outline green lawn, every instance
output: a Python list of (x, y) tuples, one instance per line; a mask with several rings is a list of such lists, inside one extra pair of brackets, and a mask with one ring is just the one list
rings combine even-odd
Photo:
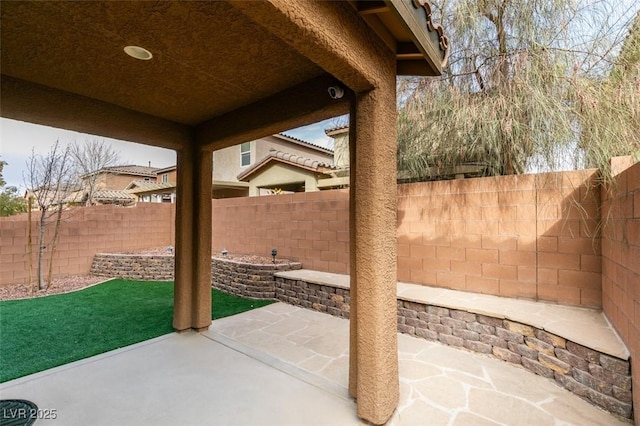
[[(116, 279), (76, 292), (30, 299), (0, 302), (0, 382), (6, 381), (156, 337), (172, 332), (173, 282), (141, 282)], [(273, 303), (273, 301), (244, 299), (213, 289), (212, 295), (213, 319), (221, 318)]]

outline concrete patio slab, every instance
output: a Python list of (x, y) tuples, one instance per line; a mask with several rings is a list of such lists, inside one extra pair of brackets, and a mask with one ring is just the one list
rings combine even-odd
[(6, 383), (0, 385), (1, 399), (25, 399), (35, 402), (41, 410), (55, 410), (56, 420), (36, 420), (36, 425), (195, 425), (317, 425), (360, 424), (355, 414), (355, 404), (349, 399), (333, 394), (193, 332), (172, 334)]
[[(35, 425), (102, 425), (125, 424), (148, 425), (335, 425), (364, 424), (355, 416), (356, 406), (347, 393), (349, 324), (347, 320), (281, 303), (215, 321), (204, 333), (171, 334), (0, 385), (0, 398), (30, 399), (42, 409), (56, 410), (56, 420), (38, 420)], [(507, 363), (399, 333), (400, 405), (388, 423), (393, 426), (422, 425), (630, 425), (624, 421), (593, 406), (550, 381)]]

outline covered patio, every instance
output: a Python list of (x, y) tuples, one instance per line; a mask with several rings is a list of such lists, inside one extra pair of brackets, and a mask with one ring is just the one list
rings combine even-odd
[[(276, 304), (215, 321), (206, 331), (171, 334), (2, 384), (0, 390), (3, 399), (26, 399), (36, 402), (42, 413), (55, 413), (55, 419), (37, 420), (35, 424), (92, 425), (132, 424), (181, 425), (367, 425), (356, 416), (356, 404), (348, 394), (349, 325), (347, 320), (281, 303)], [(387, 424), (391, 426), (436, 425), (543, 425), (566, 424), (589, 426), (630, 424), (602, 410), (542, 377), (501, 361), (404, 334), (398, 334), (400, 395), (399, 404)]]
[[(395, 80), (397, 75), (438, 75), (447, 57), (448, 41), (441, 26), (434, 25), (427, 0), (304, 2), (279, 1), (157, 2), (10, 2), (2, 4), (2, 64), (1, 97), (3, 117), (177, 150), (176, 281), (173, 325), (176, 330), (206, 330), (211, 322), (210, 290), (212, 151), (349, 112), (351, 149), (350, 237), (352, 302), (350, 327), (348, 383), (349, 395), (357, 401), (357, 416), (378, 425), (390, 419), (399, 401), (398, 354), (396, 327), (396, 159)], [(169, 361), (177, 368), (188, 361), (179, 357)], [(176, 343), (189, 337), (176, 336)]]

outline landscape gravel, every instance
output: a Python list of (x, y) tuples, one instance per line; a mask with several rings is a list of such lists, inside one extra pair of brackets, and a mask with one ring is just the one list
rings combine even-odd
[(38, 290), (35, 281), (32, 286), (26, 283), (0, 287), (0, 301), (9, 300), (35, 298), (55, 294), (65, 293), (82, 289), (92, 285), (106, 281), (105, 277), (100, 277), (88, 275), (72, 276), (57, 278), (53, 279), (51, 285), (44, 290)]

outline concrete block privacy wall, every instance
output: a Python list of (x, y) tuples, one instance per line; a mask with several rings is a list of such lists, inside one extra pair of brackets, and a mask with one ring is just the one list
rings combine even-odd
[(345, 274), (349, 274), (349, 190), (324, 191), (256, 197), (220, 199), (213, 200), (213, 218), (212, 253), (219, 253), (225, 248), (230, 254), (241, 253), (269, 256), (272, 248), (277, 248), (279, 256), (301, 262), (304, 268), (322, 271)]
[[(600, 214), (600, 192), (596, 184), (596, 170), (417, 183), (400, 185), (398, 189), (398, 226), (397, 231), (398, 277), (400, 281), (503, 296), (533, 299), (580, 306), (601, 307), (602, 293), (601, 266), (601, 241), (596, 235)], [(226, 249), (229, 253), (251, 254), (269, 256), (272, 248), (278, 249), (279, 256), (301, 262), (304, 268), (342, 274), (349, 274), (349, 234), (348, 189), (260, 197), (234, 198), (212, 200), (213, 212), (212, 250), (215, 255)], [(97, 252), (131, 251), (174, 244), (174, 205), (140, 204), (135, 209), (101, 206), (71, 210), (63, 225), (54, 264), (54, 276), (88, 273), (93, 256)], [(1, 285), (24, 282), (28, 279), (27, 230), (26, 215), (0, 220), (2, 243), (0, 249)]]
[[(610, 187), (602, 189), (602, 212), (607, 218), (604, 222), (602, 237), (602, 256), (603, 310), (625, 343), (631, 355), (633, 383), (633, 398), (635, 407), (640, 407), (640, 162), (621, 172), (616, 178), (615, 184)], [(636, 422), (640, 422), (640, 415), (636, 414)]]
[[(53, 277), (88, 274), (95, 254), (101, 252), (133, 251), (147, 248), (173, 245), (175, 240), (173, 234), (175, 215), (174, 204), (139, 203), (137, 206), (125, 208), (113, 206), (96, 206), (72, 209), (64, 213), (59, 236), (59, 241), (55, 250), (53, 268)], [(27, 213), (0, 219), (0, 271), (0, 286), (27, 282), (29, 274), (28, 223)], [(32, 219), (32, 277), (37, 275), (37, 256), (38, 214), (34, 213)], [(54, 234), (54, 224), (47, 226), (45, 267), (48, 272), (50, 251), (49, 242)]]
[(466, 291), (592, 307), (601, 307), (600, 242), (596, 232), (599, 221), (599, 192), (596, 169), (572, 172), (443, 181), (402, 185), (399, 189), (398, 216), (398, 280)]
[[(488, 294), (548, 301), (579, 306), (601, 307), (601, 243), (596, 233), (599, 220), (600, 193), (596, 183), (596, 170), (404, 184), (398, 187), (398, 280), (408, 282)], [(342, 274), (349, 274), (348, 189), (275, 196), (213, 200), (213, 250), (262, 254), (269, 253), (274, 246), (285, 257), (301, 262), (304, 268)]]

